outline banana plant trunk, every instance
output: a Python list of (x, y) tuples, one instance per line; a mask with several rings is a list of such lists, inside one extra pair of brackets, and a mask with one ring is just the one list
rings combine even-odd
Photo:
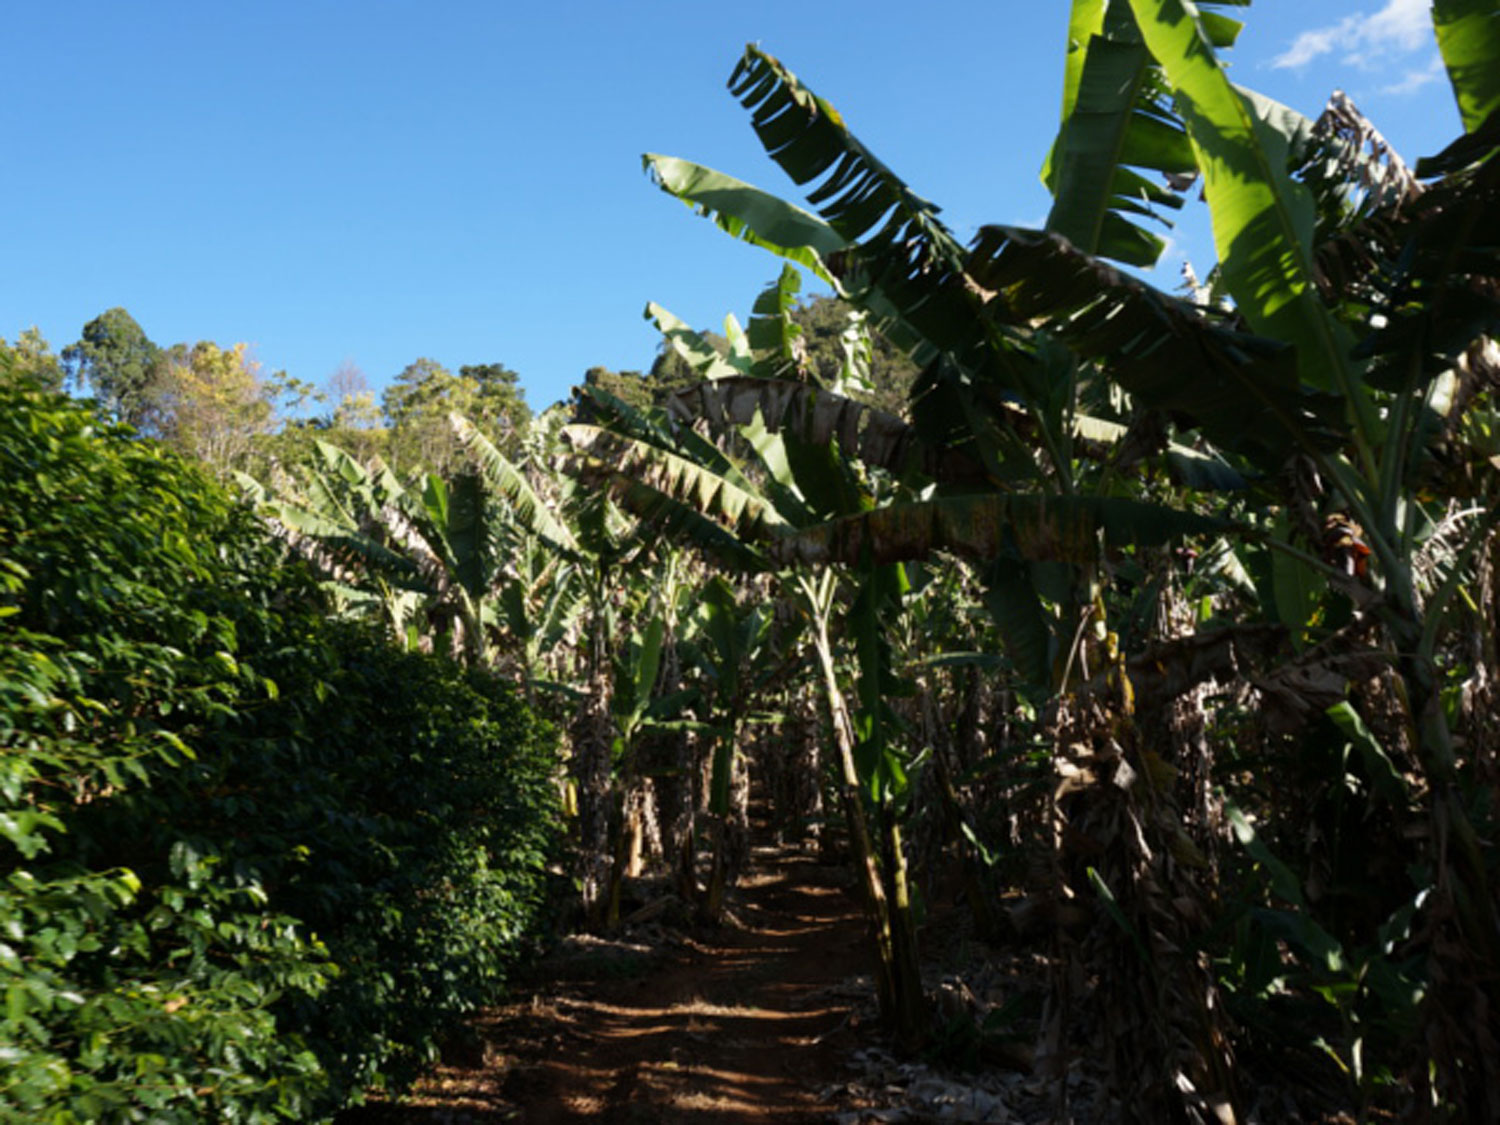
[(1416, 747), (1428, 782), (1427, 797), (1433, 855), (1433, 900), (1427, 905), (1430, 973), (1433, 984), (1423, 1007), (1426, 1039), (1433, 1049), (1439, 1093), (1450, 1104), (1467, 1106), (1477, 1120), (1500, 1120), (1500, 1050), (1494, 1034), (1495, 1013), (1500, 1010), (1500, 912), (1484, 859), (1485, 848), (1466, 809), (1458, 773), (1457, 755), (1443, 705), (1438, 669), (1411, 584), (1398, 578), (1387, 585), (1392, 611), (1386, 622), (1395, 648)]
[[(949, 748), (944, 741), (934, 740), (932, 761), (937, 791), (941, 805), (945, 837), (958, 849), (960, 880), (973, 917), (978, 936), (985, 940), (997, 940), (1001, 933), (1000, 923), (993, 896), (987, 883), (982, 860), (977, 848), (965, 831), (966, 816), (956, 788), (948, 761)], [(930, 696), (923, 699), (931, 707)]]
[(685, 732), (674, 737), (673, 775), (665, 789), (665, 827), (664, 854), (674, 857), (679, 897), (687, 904), (695, 903), (698, 896), (697, 873), (697, 840), (696, 823), (700, 803), (701, 773), (698, 761), (698, 744), (701, 738), (697, 733)]
[(811, 839), (821, 845), (823, 836), (823, 780), (825, 772), (822, 750), (821, 725), (814, 692), (800, 689), (790, 705), (792, 717), (786, 742), (784, 768), (786, 784), (778, 799), (777, 808), (783, 819), (783, 823), (794, 839)]
[(883, 818), (887, 826), (882, 838), (892, 890), (888, 895), (875, 840), (870, 831), (855, 754), (854, 725), (843, 693), (838, 683), (825, 615), (816, 615), (814, 638), (840, 769), (840, 792), (877, 957), (876, 974), (877, 994), (882, 1017), (908, 1047), (924, 1041), (928, 1023), (925, 999), (922, 989), (912, 909), (899, 830), (892, 816)]
[[(699, 783), (698, 752), (700, 737), (695, 731), (679, 730), (667, 734), (656, 741), (659, 771), (653, 782), (659, 837), (659, 855), (675, 874), (679, 896), (684, 903), (691, 904), (697, 900), (696, 866), (696, 821)], [(674, 638), (670, 638), (664, 653), (663, 692), (679, 690), (682, 682), (679, 653)]]
[(607, 891), (610, 863), (611, 780), (613, 727), (610, 711), (610, 679), (606, 666), (595, 673), (590, 682), (588, 695), (579, 708), (571, 728), (572, 764), (577, 797), (578, 821), (577, 873), (586, 923), (595, 928), (603, 923), (608, 899)]
[(605, 930), (614, 930), (620, 926), (622, 898), (625, 879), (637, 874), (640, 864), (643, 833), (643, 794), (634, 764), (635, 751), (628, 755), (614, 803), (616, 832), (603, 920)]
[(713, 926), (722, 921), (728, 891), (737, 883), (748, 854), (749, 830), (748, 820), (749, 786), (748, 761), (738, 745), (741, 729), (736, 721), (716, 752), (711, 786), (710, 827), (711, 866), (701, 914)]

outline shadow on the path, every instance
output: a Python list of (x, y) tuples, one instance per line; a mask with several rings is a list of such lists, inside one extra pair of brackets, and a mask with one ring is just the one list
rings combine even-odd
[(767, 1121), (790, 1123), (826, 1121), (830, 1108), (819, 1102), (819, 1090), (842, 1082), (844, 1059), (854, 1043), (856, 989), (847, 987), (848, 978), (867, 971), (863, 920), (857, 903), (841, 889), (841, 874), (791, 850), (758, 848), (740, 889), (736, 925), (686, 942), (645, 974), (629, 979), (557, 982), (531, 999), (490, 1013), (474, 1026), (487, 1046), (474, 1066), (441, 1066), (406, 1103), (346, 1112), (340, 1125), (375, 1125), (380, 1122), (518, 1122), (530, 1125), (576, 1122), (736, 1125)]

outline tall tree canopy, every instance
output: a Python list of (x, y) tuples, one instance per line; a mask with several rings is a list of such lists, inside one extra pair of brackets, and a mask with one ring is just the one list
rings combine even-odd
[(180, 450), (220, 470), (238, 464), (248, 454), (257, 435), (266, 433), (274, 423), (273, 386), (262, 378), (259, 363), (249, 356), (249, 346), (241, 342), (227, 349), (207, 340), (190, 347), (182, 343), (167, 351), (150, 395), (161, 436)]
[(382, 397), (382, 411), (391, 430), (389, 457), (399, 465), (443, 469), (461, 456), (447, 419), (449, 412), (462, 413), (495, 437), (500, 449), (513, 454), (532, 417), (516, 372), (498, 363), (462, 366), (456, 374), (434, 360), (422, 357), (407, 366), (393, 381)]
[(162, 349), (152, 342), (134, 318), (123, 307), (113, 307), (84, 326), (81, 338), (63, 351), (62, 358), (69, 380), (75, 387), (88, 390), (110, 413), (138, 427), (148, 428), (151, 414), (150, 389), (162, 366)]
[(4, 338), (0, 338), (0, 355), (6, 359), (3, 369), (9, 377), (30, 379), (46, 390), (55, 392), (62, 389), (64, 376), (60, 360), (36, 326), (22, 330), (14, 344), (8, 343)]

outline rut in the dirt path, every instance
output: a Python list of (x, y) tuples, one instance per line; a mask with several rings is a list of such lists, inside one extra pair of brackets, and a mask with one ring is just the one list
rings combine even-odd
[(519, 1122), (531, 1125), (572, 1122), (696, 1122), (717, 1125), (772, 1121), (786, 1123), (827, 1121), (831, 1107), (819, 1102), (818, 1091), (843, 1081), (847, 1056), (855, 1045), (857, 990), (839, 987), (852, 976), (868, 972), (864, 920), (856, 900), (844, 890), (842, 872), (789, 849), (757, 848), (733, 909), (738, 924), (677, 946), (652, 970), (624, 979), (542, 982), (535, 998), (491, 1013), (477, 1026), (486, 1041), (483, 1062), (470, 1068), (445, 1066), (424, 1083), (410, 1103), (346, 1115), (348, 1122)]

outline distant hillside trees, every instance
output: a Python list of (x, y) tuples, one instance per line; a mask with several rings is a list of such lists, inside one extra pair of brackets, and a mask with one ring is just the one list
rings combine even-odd
[(116, 306), (85, 324), (80, 339), (56, 357), (35, 328), (22, 333), (14, 346), (0, 341), (0, 353), (10, 356), (9, 371), (29, 375), (47, 389), (69, 388), (96, 399), (106, 414), (223, 473), (238, 469), (258, 473), (272, 465), (298, 462), (312, 456), (314, 438), (332, 440), (364, 460), (379, 456), (394, 467), (444, 470), (462, 458), (446, 417), (454, 410), (473, 420), (507, 454), (516, 455), (532, 417), (518, 373), (498, 362), (463, 365), (455, 372), (432, 358), (418, 358), (397, 374), (378, 400), (359, 368), (348, 362), (335, 371), (325, 392), (283, 371), (266, 372), (247, 343), (223, 345), (207, 340), (164, 347), (154, 342), (129, 312)]
[(393, 465), (411, 468), (419, 466), (439, 471), (455, 464), (463, 456), (448, 421), (449, 412), (457, 412), (474, 421), (507, 454), (514, 455), (532, 417), (516, 372), (499, 363), (460, 366), (456, 374), (438, 362), (424, 357), (411, 363), (396, 376), (381, 398), (381, 412), (390, 434), (386, 457)]
[(46, 390), (58, 391), (62, 389), (65, 377), (61, 361), (37, 327), (33, 326), (21, 331), (13, 345), (0, 336), (0, 368), (8, 379), (28, 379)]
[[(834, 385), (845, 362), (844, 342), (852, 309), (847, 302), (830, 296), (816, 296), (795, 306), (790, 320), (800, 331), (803, 373), (823, 385)], [(647, 371), (630, 370), (616, 371), (597, 365), (585, 373), (585, 385), (601, 390), (639, 410), (659, 402), (667, 395), (697, 384), (703, 377), (688, 360), (665, 342)], [(870, 333), (869, 389), (851, 391), (851, 397), (897, 415), (908, 413), (910, 392), (920, 369), (908, 356), (878, 333)], [(703, 332), (700, 337), (724, 357), (731, 349), (727, 338), (715, 332)]]

